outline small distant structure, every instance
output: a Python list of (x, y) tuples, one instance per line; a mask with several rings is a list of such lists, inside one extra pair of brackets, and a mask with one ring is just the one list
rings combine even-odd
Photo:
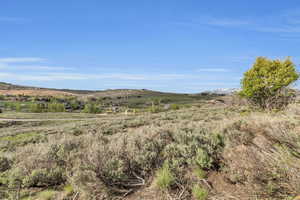
[(111, 104), (111, 111), (114, 113), (119, 112), (120, 109), (119, 106), (113, 104), (112, 106)]
[(225, 101), (221, 99), (215, 99), (207, 101), (208, 103), (213, 104), (225, 104)]
[(169, 104), (165, 104), (164, 107), (165, 110), (167, 110), (171, 108), (171, 105)]

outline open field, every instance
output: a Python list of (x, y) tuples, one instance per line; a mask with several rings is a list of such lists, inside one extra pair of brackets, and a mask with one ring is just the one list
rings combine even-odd
[(156, 113), (145, 112), (126, 115), (122, 113), (101, 115), (80, 113), (18, 113), (10, 112), (0, 114), (1, 119), (15, 118), (10, 120), (0, 121), (0, 184), (2, 199), (80, 199), (125, 199), (129, 200), (140, 199), (211, 199), (215, 200), (230, 199), (252, 200), (257, 199), (293, 199), (300, 192), (300, 111), (297, 105), (292, 105), (284, 111), (276, 113), (253, 112), (244, 106), (224, 103), (215, 103), (199, 101), (188, 107)]

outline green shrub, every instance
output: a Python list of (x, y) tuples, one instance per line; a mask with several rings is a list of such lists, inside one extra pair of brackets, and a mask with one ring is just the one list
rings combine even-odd
[(12, 168), (6, 176), (7, 177), (1, 177), (0, 175), (0, 183), (1, 187), (3, 184), (4, 186), (6, 185), (8, 189), (6, 192), (6, 193), (7, 194), (3, 195), (7, 197), (3, 199), (17, 199), (18, 193), (17, 195), (16, 189), (22, 187), (22, 180), (23, 174), (20, 169), (21, 168)]
[(68, 140), (61, 144), (52, 144), (49, 148), (47, 154), (47, 159), (52, 162), (59, 166), (64, 167), (66, 163), (65, 159), (68, 157), (71, 152), (76, 150), (76, 149), (81, 147), (80, 142), (74, 141), (70, 141)]
[(70, 101), (70, 105), (72, 109), (73, 110), (78, 110), (80, 107), (80, 102), (76, 100), (72, 100)]
[(153, 98), (151, 102), (152, 105), (160, 105), (161, 104), (161, 100), (163, 99), (159, 98)]
[(101, 113), (101, 109), (95, 104), (91, 103), (92, 104), (86, 104), (84, 107), (84, 108), (83, 112), (86, 113), (90, 113), (94, 114)]
[(195, 165), (199, 166), (200, 168), (209, 169), (213, 167), (217, 167), (219, 166), (214, 166), (216, 163), (224, 146), (223, 137), (218, 134), (214, 134), (207, 130), (202, 128), (196, 127), (192, 129), (188, 129), (180, 130), (172, 135), (173, 139), (172, 143), (166, 146), (163, 152), (164, 159), (168, 159), (171, 169), (179, 169), (188, 165), (194, 166)]
[(56, 192), (52, 190), (46, 190), (44, 191), (43, 191), (37, 194), (38, 198), (38, 199), (45, 200), (54, 200), (54, 195), (55, 197)]
[(184, 166), (188, 165), (191, 161), (194, 155), (193, 152), (193, 148), (190, 146), (184, 144), (180, 144), (172, 143), (166, 146), (163, 152), (163, 155), (166, 160), (168, 160), (168, 164), (171, 169), (177, 173), (175, 174), (180, 174), (180, 169)]
[(101, 141), (102, 141), (91, 156), (93, 159), (89, 161), (88, 165), (92, 167), (97, 175), (100, 177), (104, 184), (110, 187), (112, 186), (121, 188), (126, 187), (135, 182), (140, 183), (141, 180), (136, 177), (140, 177), (144, 178), (149, 176), (153, 170), (158, 164), (159, 160), (159, 154), (161, 151), (163, 144), (158, 140), (154, 140), (151, 138), (144, 137), (132, 138), (129, 141), (127, 137), (122, 137), (122, 143), (116, 142), (118, 141), (108, 143), (107, 139), (101, 137)]
[(175, 182), (175, 178), (171, 171), (169, 166), (167, 162), (165, 162), (162, 168), (159, 169), (156, 174), (156, 183), (157, 185), (161, 190), (165, 190), (170, 188)]
[(82, 130), (78, 128), (74, 128), (71, 132), (72, 135), (77, 136), (82, 135), (83, 134), (83, 130)]
[(160, 157), (160, 153), (162, 150), (164, 146), (164, 142), (162, 141), (160, 137), (159, 136), (157, 140), (153, 140), (152, 138), (146, 138), (141, 140), (141, 138), (137, 138), (134, 140), (135, 146), (135, 153), (133, 157), (132, 163), (135, 163), (135, 165), (142, 170), (142, 171), (141, 175), (146, 176), (153, 170), (153, 166), (154, 168), (160, 160), (159, 157)]
[(73, 189), (72, 185), (68, 184), (69, 185), (64, 186), (64, 189), (63, 187), (65, 194), (66, 192), (66, 196), (69, 196), (73, 194), (74, 192), (74, 187)]
[(32, 103), (30, 106), (30, 112), (35, 113), (40, 113), (45, 111), (45, 106), (43, 104), (39, 103)]
[(16, 113), (17, 112), (21, 112), (22, 111), (22, 107), (20, 103), (16, 103), (15, 106)]
[(10, 110), (16, 110), (18, 113), (21, 109), (21, 104), (17, 102), (5, 102), (4, 105), (4, 107)]
[(5, 151), (13, 151), (19, 146), (24, 146), (28, 144), (33, 143), (45, 142), (47, 139), (45, 135), (37, 133), (38, 132), (26, 132), (19, 134), (15, 135), (11, 135), (0, 137), (0, 143), (2, 143), (1, 147), (0, 145), (0, 150)]
[(194, 172), (194, 173), (198, 178), (203, 179), (207, 176), (207, 175), (206, 171), (205, 171), (199, 167), (196, 167), (193, 172)]
[(195, 185), (192, 189), (192, 193), (195, 199), (198, 200), (206, 200), (208, 196), (208, 191), (202, 187), (198, 185)]
[(10, 110), (15, 110), (15, 103), (11, 102), (10, 101), (9, 106)]
[(65, 105), (61, 103), (52, 103), (48, 104), (48, 108), (47, 111), (50, 112), (63, 112), (67, 111), (65, 109)]
[(203, 169), (204, 167), (204, 169), (208, 169), (212, 167), (213, 160), (206, 151), (200, 148), (199, 148), (196, 153), (195, 161), (198, 166)]
[(299, 74), (297, 73), (295, 65), (289, 58), (283, 61), (277, 60), (270, 60), (264, 57), (258, 57), (252, 68), (245, 73), (242, 82), (242, 91), (240, 92), (241, 96), (245, 97), (254, 105), (264, 109), (274, 109), (282, 108), (288, 105), (295, 96), (293, 91), (287, 88), (299, 78)]
[(7, 158), (2, 156), (0, 156), (0, 173), (5, 171), (9, 169), (10, 169), (11, 165), (11, 161)]
[(60, 185), (65, 182), (64, 174), (62, 169), (58, 168), (53, 168), (55, 169), (37, 169), (32, 171), (30, 175), (26, 176), (23, 180), (23, 183), (25, 187), (48, 187), (53, 186)]
[(180, 108), (181, 107), (177, 104), (171, 104), (170, 109), (173, 110), (179, 110)]
[[(125, 179), (127, 179), (126, 170), (126, 166), (123, 160), (115, 158), (110, 159), (112, 160), (107, 160), (107, 161), (103, 167), (103, 169), (102, 173), (105, 174), (105, 179), (107, 179), (107, 182), (116, 183), (120, 180)], [(109, 180), (111, 181), (108, 181)]]
[(149, 107), (148, 111), (149, 109), (149, 112), (153, 113), (157, 113), (161, 111), (161, 108), (160, 107), (156, 105), (151, 105), (153, 106)]

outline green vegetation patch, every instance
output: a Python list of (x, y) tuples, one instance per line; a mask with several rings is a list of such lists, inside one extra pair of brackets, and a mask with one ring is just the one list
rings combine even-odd
[(196, 200), (206, 200), (208, 197), (208, 191), (206, 189), (199, 185), (195, 185), (192, 190), (193, 195)]
[(56, 195), (59, 192), (54, 190), (49, 189), (48, 190), (44, 190), (40, 192), (37, 192), (33, 194), (29, 195), (23, 195), (25, 196), (20, 199), (22, 200), (54, 200)]
[(15, 150), (16, 147), (26, 145), (30, 143), (37, 143), (41, 142), (46, 141), (46, 136), (44, 136), (37, 132), (27, 132), (19, 134), (15, 135), (7, 136), (0, 137), (0, 149), (3, 151), (10, 151)]
[(166, 162), (161, 169), (158, 170), (156, 176), (156, 183), (159, 188), (159, 189), (164, 190), (168, 189), (174, 184), (176, 179), (175, 178), (171, 171), (169, 166), (167, 162)]

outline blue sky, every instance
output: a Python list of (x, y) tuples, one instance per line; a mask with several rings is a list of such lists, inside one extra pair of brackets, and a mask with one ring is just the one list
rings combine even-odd
[(163, 91), (196, 93), (205, 90), (220, 88), (238, 88), (243, 72), (249, 68), (257, 56), (266, 56), (272, 58), (284, 58), (290, 55), (296, 64), (300, 63), (300, 2), (296, 0), (283, 1), (235, 0), (220, 1), (214, 0), (207, 1), (191, 0), (180, 1), (168, 0), (112, 0), (108, 1), (98, 0), (53, 0), (49, 1), (33, 0), (1, 0), (0, 12), (0, 81), (26, 85), (46, 87), (100, 90), (104, 89), (127, 88), (144, 88)]

